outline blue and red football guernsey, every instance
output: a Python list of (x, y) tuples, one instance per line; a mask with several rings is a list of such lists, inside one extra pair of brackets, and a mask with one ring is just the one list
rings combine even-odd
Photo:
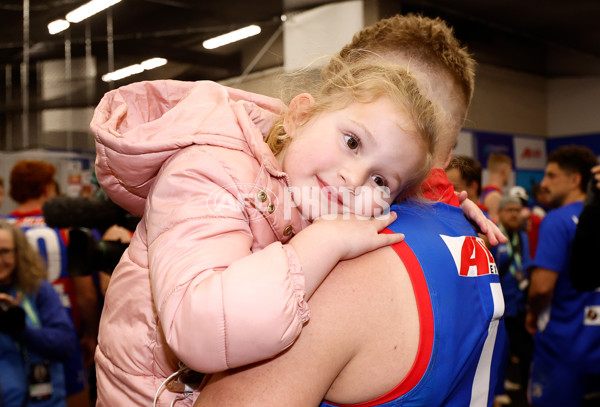
[(74, 322), (78, 322), (76, 316), (76, 311), (73, 310), (73, 304), (76, 304), (73, 291), (67, 271), (67, 248), (68, 236), (65, 229), (59, 229), (50, 227), (46, 224), (41, 209), (27, 212), (13, 212), (4, 218), (9, 222), (20, 228), (25, 234), (30, 244), (34, 246), (44, 261), (48, 272), (48, 281), (52, 284), (59, 295), (62, 303), (69, 311), (74, 318)]
[[(389, 393), (368, 402), (351, 405), (355, 407), (380, 406), (390, 407), (395, 406), (489, 406), (493, 404), (498, 369), (502, 355), (496, 344), (497, 337), (505, 335), (503, 320), (504, 304), (497, 268), (493, 258), (483, 242), (465, 219), (460, 208), (439, 202), (435, 203), (406, 203), (391, 208), (398, 214), (398, 219), (388, 228), (394, 232), (402, 232), (406, 236), (403, 242), (392, 246), (408, 270), (414, 290), (418, 307), (420, 326), (420, 342), (416, 360), (407, 377)], [(321, 407), (338, 405), (324, 402)]]

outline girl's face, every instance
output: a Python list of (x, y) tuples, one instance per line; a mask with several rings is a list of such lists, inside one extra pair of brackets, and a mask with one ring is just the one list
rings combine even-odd
[(0, 285), (6, 285), (10, 282), (10, 278), (15, 268), (15, 249), (12, 235), (9, 230), (0, 229)]
[(294, 204), (301, 209), (304, 216), (311, 221), (323, 215), (349, 212), (365, 216), (373, 216), (383, 213), (402, 190), (410, 176), (424, 164), (425, 148), (417, 137), (406, 132), (414, 127), (407, 116), (399, 111), (388, 98), (380, 98), (369, 104), (354, 103), (341, 110), (323, 112), (304, 125), (299, 124), (310, 110), (314, 102), (310, 95), (303, 94), (296, 97), (290, 105), (290, 114), (284, 123), (285, 129), (292, 139), (289, 145), (279, 157), (283, 169), (288, 175)]

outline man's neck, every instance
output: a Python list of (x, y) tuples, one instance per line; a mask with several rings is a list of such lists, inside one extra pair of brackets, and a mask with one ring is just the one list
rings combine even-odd
[(38, 210), (41, 210), (45, 199), (41, 198), (37, 198), (39, 199), (35, 199), (29, 200), (21, 204), (17, 207), (16, 211), (21, 212), (30, 212)]
[(491, 173), (490, 176), (488, 184), (497, 187), (501, 189), (505, 186), (505, 182), (503, 177), (499, 174), (495, 174)]
[(585, 199), (586, 195), (584, 192), (578, 189), (569, 193), (563, 202), (562, 206), (565, 206), (572, 203), (577, 202), (581, 202)]

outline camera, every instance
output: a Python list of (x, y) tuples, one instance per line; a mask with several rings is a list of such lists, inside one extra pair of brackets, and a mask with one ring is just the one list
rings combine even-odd
[(25, 313), (23, 309), (8, 302), (0, 300), (0, 332), (16, 337), (25, 329)]
[(69, 244), (67, 248), (67, 271), (70, 276), (83, 276), (91, 274), (95, 270), (102, 271), (112, 275), (112, 270), (116, 267), (123, 253), (128, 246), (128, 243), (122, 243), (118, 241), (111, 241), (101, 240), (96, 237), (91, 229), (79, 227), (69, 230)]
[(93, 230), (103, 231), (113, 225), (119, 225), (133, 232), (141, 218), (134, 216), (108, 199), (98, 199), (57, 197), (48, 200), (44, 204), (42, 210), (46, 224), (51, 227), (64, 228), (69, 228), (69, 244), (67, 248), (67, 271), (69, 275), (74, 276), (90, 275), (93, 271), (100, 270), (110, 274), (119, 261), (128, 244), (112, 241), (101, 240), (100, 236), (95, 236)]

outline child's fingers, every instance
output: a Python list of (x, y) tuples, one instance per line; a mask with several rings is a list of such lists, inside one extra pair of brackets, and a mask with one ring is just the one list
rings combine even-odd
[(372, 218), (372, 221), (375, 222), (378, 231), (381, 231), (392, 223), (397, 219), (397, 214), (394, 212), (389, 212), (388, 214), (380, 216), (381, 217)]
[(500, 243), (504, 243), (508, 242), (508, 239), (494, 223), (489, 220), (488, 219), (489, 228), (488, 232), (486, 234), (487, 237), (490, 244), (490, 245), (495, 246), (499, 244)]
[(384, 247), (390, 246), (394, 244), (399, 243), (405, 239), (405, 235), (401, 233), (395, 233), (391, 234), (378, 234), (375, 238), (369, 245), (369, 248), (364, 252), (369, 252), (369, 251), (378, 249)]
[(394, 245), (393, 244), (399, 243), (404, 240), (405, 236), (403, 233), (396, 233), (392, 234), (382, 234), (378, 236), (384, 236), (385, 245), (384, 243), (382, 246)]
[(486, 236), (490, 245), (492, 246), (496, 246), (498, 244), (498, 240), (494, 233), (488, 233), (490, 234), (486, 234)]
[(455, 191), (455, 193), (458, 199), (461, 204), (468, 198), (468, 194), (467, 191)]

